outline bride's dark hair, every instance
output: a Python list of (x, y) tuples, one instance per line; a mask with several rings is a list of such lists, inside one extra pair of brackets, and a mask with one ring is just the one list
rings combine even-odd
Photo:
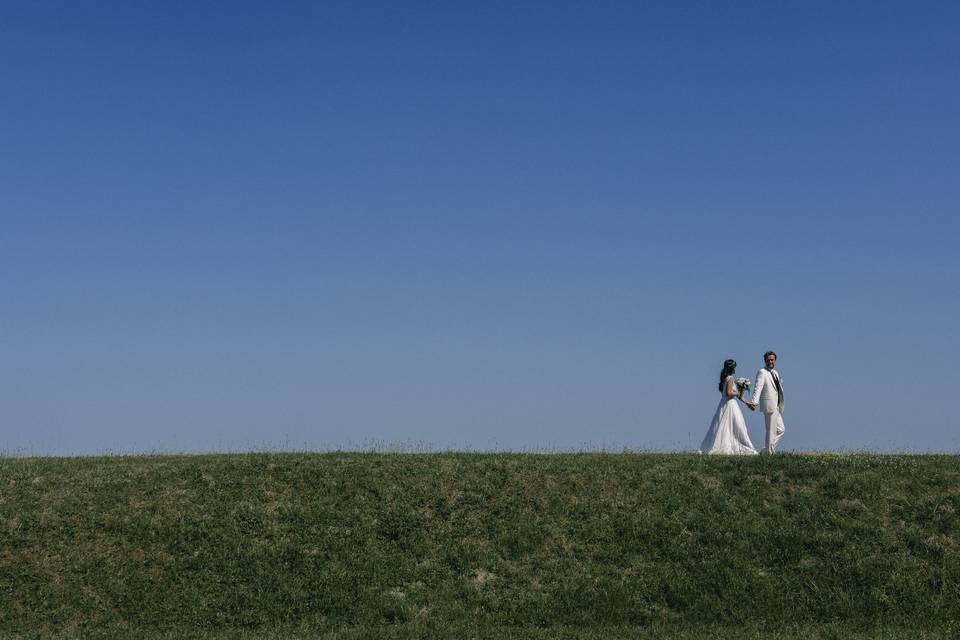
[(723, 369), (720, 375), (720, 380), (718, 388), (719, 392), (723, 392), (724, 382), (727, 376), (732, 375), (737, 365), (736, 361), (731, 359), (727, 359), (724, 363)]

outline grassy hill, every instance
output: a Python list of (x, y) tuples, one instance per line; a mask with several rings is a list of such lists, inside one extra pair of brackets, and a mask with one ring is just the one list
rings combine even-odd
[(739, 638), (950, 638), (960, 633), (960, 461), (956, 456), (794, 455), (743, 459), (672, 455), (370, 454), (334, 453), (49, 459), (0, 458), (0, 637), (275, 638), (473, 637), (562, 638), (710, 637)]

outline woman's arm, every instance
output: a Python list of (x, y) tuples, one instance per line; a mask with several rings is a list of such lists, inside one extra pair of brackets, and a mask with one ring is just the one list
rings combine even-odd
[(725, 395), (729, 398), (738, 397), (739, 393), (735, 383), (732, 377), (729, 377), (726, 384)]

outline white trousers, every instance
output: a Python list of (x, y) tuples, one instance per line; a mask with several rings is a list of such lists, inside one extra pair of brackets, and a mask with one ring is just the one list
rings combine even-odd
[(766, 430), (765, 446), (763, 452), (770, 454), (774, 453), (776, 447), (785, 432), (785, 428), (781, 413), (778, 410), (770, 413), (764, 413)]

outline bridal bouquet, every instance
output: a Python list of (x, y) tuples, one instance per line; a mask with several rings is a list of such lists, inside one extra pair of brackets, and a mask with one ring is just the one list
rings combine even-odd
[(739, 391), (739, 397), (742, 398), (744, 393), (750, 388), (751, 384), (750, 380), (746, 378), (741, 377), (736, 380), (735, 383)]

